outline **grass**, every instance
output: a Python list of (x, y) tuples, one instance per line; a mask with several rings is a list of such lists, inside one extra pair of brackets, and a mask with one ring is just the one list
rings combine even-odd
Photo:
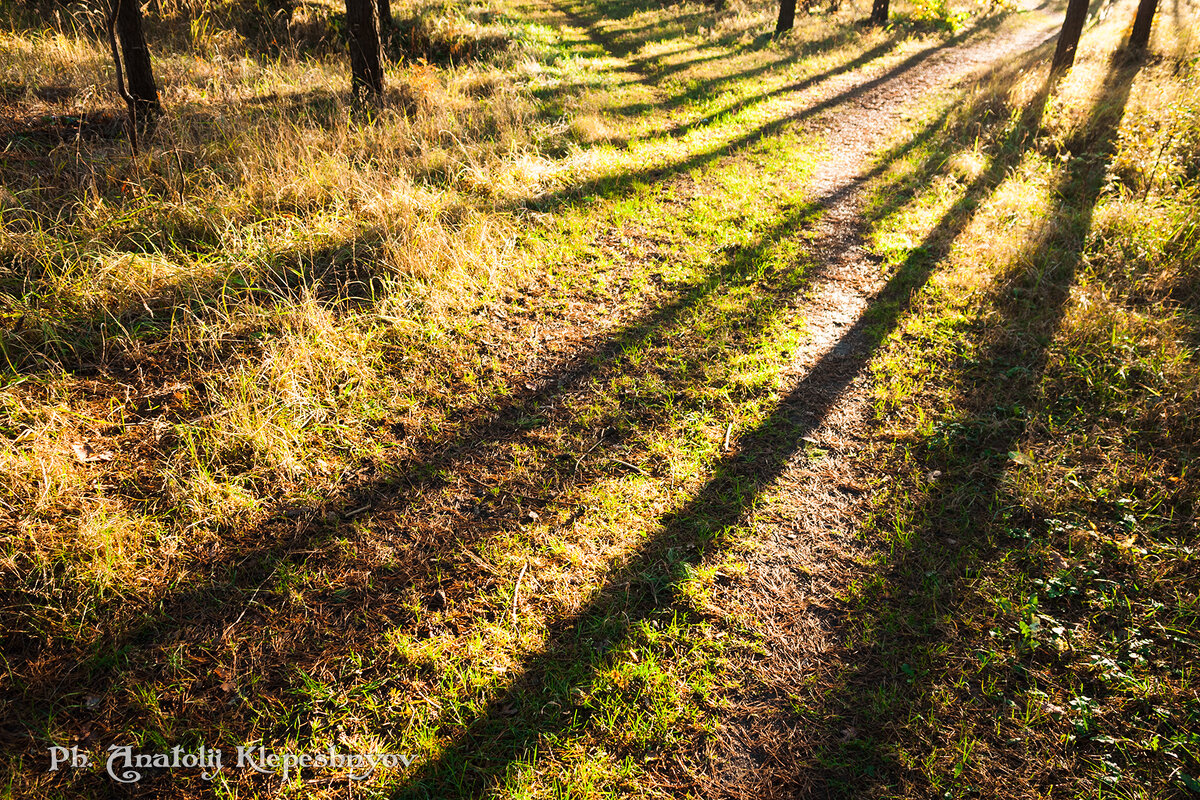
[[(889, 284), (855, 326), (872, 345), (845, 364), (825, 358), (801, 381), (792, 367), (812, 335), (804, 304), (821, 270), (810, 174), (838, 145), (806, 126), (854, 100), (840, 80), (905, 74), (947, 45), (1020, 25), (1040, 11), (902, 3), (890, 29), (861, 28), (862, 8), (802, 15), (796, 31), (772, 42), (773, 7), (610, 3), (398, 7), (385, 108), (363, 116), (350, 103), (335, 6), (304, 2), (267, 16), (244, 5), (162, 2), (148, 26), (169, 117), (138, 157), (128, 155), (93, 20), (0, 6), (5, 149), (0, 154), (0, 381), (0, 556), (4, 667), (2, 797), (108, 796), (116, 789), (100, 769), (47, 773), (46, 747), (69, 742), (100, 756), (110, 744), (391, 753), (412, 755), (414, 768), (382, 768), (361, 784), (315, 770), (280, 777), (229, 768), (211, 782), (188, 770), (150, 771), (136, 789), (160, 796), (688, 796), (779, 792), (855, 796), (1039, 796), (1059, 785), (1074, 796), (1183, 796), (1195, 779), (1193, 498), (1195, 431), (1195, 74), (1193, 9), (1167, 9), (1146, 63), (1108, 63), (1120, 26), (1110, 20), (1088, 32), (1078, 66), (1047, 102), (1036, 68), (1007, 63), (994, 77), (931, 98), (878, 156), (866, 221)], [(835, 549), (781, 562), (776, 543), (803, 506), (799, 479), (832, 471), (858, 504)], [(780, 562), (814, 600), (781, 628), (822, 645), (799, 666), (762, 598)], [(827, 438), (818, 424), (840, 395), (859, 392), (872, 415), (856, 449)]]
[[(1056, 790), (1076, 796), (1185, 796), (1196, 787), (1195, 698), (1190, 654), (1196, 622), (1191, 547), (1194, 513), (1189, 486), (1197, 437), (1191, 406), (1197, 393), (1192, 266), (1177, 246), (1195, 228), (1193, 175), (1167, 157), (1195, 107), (1194, 59), (1164, 57), (1145, 63), (1109, 61), (1121, 31), (1102, 27), (1040, 119), (1023, 131), (1020, 109), (1034, 94), (1042, 74), (976, 87), (969, 103), (949, 112), (925, 150), (894, 162), (877, 205), (877, 247), (894, 262), (912, 258), (911, 243), (955, 211), (970, 218), (873, 369), (881, 438), (877, 455), (894, 465), (892, 489), (879, 497), (875, 519), (859, 535), (885, 542), (881, 577), (849, 592), (852, 666), (839, 672), (833, 724), (871, 726), (874, 736), (824, 748), (827, 773), (851, 795), (923, 793), (1026, 797)], [(884, 713), (865, 705), (882, 681), (895, 683), (901, 697)], [(971, 196), (989, 169), (995, 176), (985, 196)], [(1175, 175), (1174, 182), (1154, 183), (1158, 168)], [(1139, 264), (1146, 255), (1155, 263), (1153, 278)], [(1158, 164), (1129, 168), (1148, 153)]]

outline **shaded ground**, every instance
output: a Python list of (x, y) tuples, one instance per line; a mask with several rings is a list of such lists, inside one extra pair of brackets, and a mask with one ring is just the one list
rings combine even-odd
[[(1058, 19), (1040, 16), (970, 29), (946, 41), (885, 38), (845, 62), (794, 68), (758, 43), (706, 54), (656, 38), (663, 26), (693, 23), (537, 7), (569, 51), (596, 56), (617, 92), (596, 116), (632, 121), (545, 168), (545, 184), (493, 200), (553, 242), (547, 209), (584, 231), (579, 248), (541, 251), (539, 269), (499, 298), (462, 311), (452, 372), (415, 385), (409, 416), (383, 416), (326, 492), (295, 495), (179, 546), (145, 591), (120, 587), (53, 606), (53, 574), (4, 587), (6, 682), (21, 695), (6, 704), (4, 732), (26, 762), (11, 767), (32, 793), (120, 794), (103, 774), (46, 775), (36, 767), (47, 742), (266, 742), (280, 750), (326, 745), (416, 753), (415, 769), (382, 774), (371, 790), (387, 796), (555, 795), (880, 796), (900, 784), (911, 794), (931, 789), (920, 771), (896, 755), (894, 720), (926, 711), (921, 698), (901, 688), (882, 712), (862, 712), (908, 668), (916, 686), (931, 637), (899, 635), (897, 648), (849, 640), (875, 617), (904, 613), (908, 573), (951, 576), (984, 561), (974, 552), (933, 565), (905, 550), (878, 566), (879, 544), (857, 536), (882, 489), (869, 367), (976, 211), (1034, 146), (1046, 96), (1038, 92), (1013, 119), (979, 113), (981, 138), (995, 150), (921, 242), (892, 264), (867, 240), (880, 211), (867, 207), (869, 184), (934, 134), (947, 115), (913, 122), (917, 103), (984, 69), (1011, 81), (1042, 64)], [(114, 469), (84, 458), (90, 470), (157, 514), (153, 465), (186, 448), (186, 434), (220, 423), (205, 363), (174, 364), (153, 339), (133, 357), (100, 354), (74, 377), (96, 394), (87, 436), (95, 453), (116, 452)], [(1031, 257), (1066, 251), (1060, 274), (1012, 278), (1036, 302), (1000, 307), (1006, 321), (1054, 334), (1089, 225), (1135, 68), (1114, 67), (1106, 79), (1116, 105), (1092, 116), (1087, 158), (1071, 162), (1060, 184), (1086, 211), (1030, 243)], [(986, 458), (950, 469), (919, 503), (932, 520), (970, 487), (985, 506), (998, 492), (1001, 465)], [(357, 272), (373, 244), (366, 235), (340, 269), (343, 247), (307, 257), (323, 279), (363, 285), (346, 308), (369, 307), (373, 276)], [(350, 789), (308, 772), (295, 784), (244, 773), (224, 775), (226, 792), (344, 796)], [(1046, 360), (1037, 336), (985, 351), (979, 360), (1023, 366), (1028, 377), (1008, 393), (1027, 400)], [(155, 772), (131, 790), (144, 796), (203, 796), (212, 788), (189, 774)], [(1054, 791), (1054, 775), (1015, 777), (1030, 762), (976, 768), (1014, 795)], [(1003, 453), (1019, 449), (1023, 423), (947, 445)], [(855, 608), (852, 588), (875, 581), (884, 587), (879, 607)], [(985, 407), (998, 390), (986, 369), (965, 402)], [(270, 290), (299, 298), (321, 281), (303, 276)], [(948, 536), (933, 523), (924, 549), (939, 554)], [(247, 340), (228, 345), (252, 364), (260, 345)], [(815, 54), (854, 34), (841, 31), (811, 45)], [(120, 385), (144, 396), (113, 403)]]

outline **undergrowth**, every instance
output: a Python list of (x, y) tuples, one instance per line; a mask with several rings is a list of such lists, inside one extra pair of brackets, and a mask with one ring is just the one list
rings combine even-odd
[[(139, 154), (130, 156), (94, 8), (56, 4), (0, 4), (0, 562), (2, 796), (107, 796), (114, 788), (100, 770), (46, 772), (52, 744), (211, 747), (263, 742), (274, 749), (409, 753), (417, 771), (381, 770), (361, 791), (525, 796), (667, 796), (724, 786), (696, 753), (753, 713), (734, 705), (756, 682), (746, 663), (771, 663), (752, 621), (713, 599), (742, 576), (742, 510), (758, 503), (754, 474), (773, 442), (815, 463), (823, 452), (774, 410), (807, 327), (796, 310), (813, 278), (809, 239), (819, 215), (803, 184), (829, 143), (803, 130), (802, 92), (824, 92), (855, 71), (903, 70), (944, 46), (1013, 22), (1007, 4), (899, 3), (890, 29), (861, 27), (864, 8), (813, 9), (789, 35), (771, 39), (775, 7), (758, 3), (395, 4), (384, 107), (367, 115), (351, 103), (337, 3), (160, 1), (147, 6), (148, 32), (167, 115)], [(1195, 777), (1194, 568), (1197, 127), (1195, 50), (1186, 6), (1143, 65), (1107, 63), (1113, 26), (1096, 28), (1077, 68), (1034, 124), (1022, 110), (1037, 94), (1032, 73), (976, 87), (890, 162), (873, 214), (876, 251), (892, 270), (936, 273), (877, 363), (878, 461), (895, 479), (861, 534), (897, 556), (846, 596), (845, 642), (871, 668), (827, 677), (825, 702), (787, 711), (828, 734), (810, 785), (883, 796), (1042, 791), (995, 766), (1011, 762), (1077, 794), (1182, 792)], [(184, 771), (158, 771), (139, 788), (148, 796), (346, 796), (350, 789), (307, 771), (288, 779), (228, 770), (211, 783)], [(954, 247), (939, 214), (974, 216)]]
[(858, 703), (870, 689), (862, 672), (844, 672), (840, 719), (874, 727), (870, 746), (831, 745), (824, 756), (847, 791), (864, 797), (864, 774), (882, 772), (894, 791), (913, 796), (1000, 796), (1184, 797), (1200, 788), (1200, 749), (1195, 661), (1198, 640), (1195, 459), (1200, 442), (1195, 240), (1200, 189), (1200, 77), (1192, 48), (1196, 28), (1162, 27), (1156, 54), (1143, 61), (1122, 52), (1116, 24), (1096, 29), (1068, 78), (1046, 99), (1042, 69), (978, 85), (942, 116), (937, 135), (921, 152), (895, 163), (877, 203), (877, 248), (896, 265), (910, 263), (916, 245), (952, 213), (969, 221), (874, 369), (879, 426), (892, 445), (879, 444), (897, 478), (864, 534), (891, 542), (882, 578), (854, 596), (852, 647), (892, 681), (900, 700), (893, 714), (868, 721)]

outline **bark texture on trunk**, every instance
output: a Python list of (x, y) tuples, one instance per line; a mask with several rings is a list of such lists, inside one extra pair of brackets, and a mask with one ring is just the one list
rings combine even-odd
[(1158, 0), (1140, 0), (1137, 10), (1129, 42), (1130, 48), (1136, 50), (1143, 50), (1148, 46), (1153, 19), (1157, 8)]
[(792, 29), (794, 24), (796, 0), (781, 0), (779, 15), (775, 32), (777, 35)]
[(162, 109), (152, 69), (151, 61), (143, 30), (140, 0), (112, 0), (116, 3), (115, 14), (115, 30), (121, 46), (121, 53), (124, 69), (126, 89), (131, 98), (139, 125), (144, 125), (155, 117)]
[(351, 85), (355, 95), (361, 99), (376, 101), (381, 97), (383, 90), (383, 73), (378, 18), (375, 0), (346, 0), (351, 68)]
[(1073, 64), (1078, 43), (1087, 16), (1088, 0), (1069, 0), (1064, 21), (1057, 44), (1051, 67), (1051, 75), (1058, 76), (1067, 71)]
[(889, 13), (889, 0), (874, 0), (870, 19), (870, 23), (881, 26), (887, 24)]

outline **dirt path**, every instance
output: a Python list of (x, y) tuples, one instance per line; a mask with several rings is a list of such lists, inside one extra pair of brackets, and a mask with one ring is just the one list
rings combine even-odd
[[(575, 421), (604, 385), (618, 383), (617, 354), (654, 334), (668, 344), (706, 295), (702, 280), (682, 297), (661, 286), (650, 302), (634, 290), (595, 298), (523, 297), (524, 313), (505, 315), (506, 369), (515, 377), (512, 397), (465, 410), (423, 440), (397, 422), (391, 475), (368, 464), (347, 472), (344, 491), (310, 507), (283, 510), (239, 533), (154, 601), (160, 611), (117, 618), (103, 642), (114, 652), (135, 649), (134, 667), (87, 677), (87, 688), (99, 698), (139, 678), (158, 679), (169, 648), (183, 639), (220, 659), (229, 641), (243, 648), (242, 669), (285, 698), (295, 669), (328, 676), (338, 647), (373, 652), (380, 629), (406, 625), (415, 606), (423, 620), (412, 633), (415, 642), (468, 636), (478, 619), (512, 621), (514, 660), (496, 667), (520, 678), (498, 689), (489, 684), (487, 702), (471, 698), (467, 717), (444, 723), (432, 712), (426, 724), (459, 742), (464, 761), (477, 757), (470, 744), (497, 727), (497, 773), (536, 744), (539, 732), (563, 730), (569, 723), (535, 717), (525, 732), (511, 732), (524, 678), (554, 662), (520, 639), (519, 613), (545, 626), (544, 641), (570, 651), (574, 623), (606, 610), (588, 594), (616, 596), (629, 587), (636, 568), (661, 560), (654, 525), (678, 526), (690, 510), (711, 503), (720, 521), (748, 514), (762, 543), (743, 578), (718, 589), (715, 601), (748, 610), (764, 632), (769, 659), (744, 665), (769, 692), (744, 697), (707, 748), (706, 777), (691, 777), (727, 795), (756, 796), (789, 780), (786, 757), (768, 758), (781, 703), (827, 646), (829, 624), (823, 611), (836, 588), (821, 572), (858, 559), (861, 550), (849, 535), (862, 504), (862, 478), (852, 473), (856, 453), (865, 440), (869, 393), (864, 369), (874, 348), (862, 314), (885, 289), (885, 278), (864, 247), (866, 228), (862, 213), (872, 154), (889, 136), (910, 103), (988, 65), (1035, 47), (1054, 31), (1040, 22), (1012, 33), (980, 36), (947, 48), (939, 43), (856, 70), (846, 64), (758, 99), (733, 140), (664, 167), (637, 171), (637, 176), (667, 184), (658, 207), (679, 218), (691, 212), (690, 199), (705, 188), (687, 175), (691, 165), (745, 160), (744, 148), (797, 124), (826, 141), (829, 153), (807, 182), (806, 193), (823, 208), (811, 248), (818, 262), (805, 296), (785, 298), (791, 318), (803, 320), (808, 338), (787, 369), (776, 417), (800, 416), (808, 438), (837, 455), (820, 460), (771, 457), (768, 425), (735, 437), (711, 479), (681, 511), (667, 514), (668, 500), (644, 510), (652, 543), (633, 542), (632, 567), (620, 567), (624, 543), (588, 543), (572, 573), (556, 575), (533, 553), (528, 573), (507, 550), (521, 526), (551, 514), (558, 495), (573, 500), (606, 473), (588, 460), (644, 474), (623, 442)], [(23, 675), (43, 698), (53, 697), (83, 669), (71, 648), (32, 652)], [(266, 592), (281, 564), (342, 577), (337, 594), (309, 596), (300, 615), (289, 595)], [(672, 247), (614, 229), (594, 237), (610, 260), (665, 261)], [(719, 498), (723, 476), (748, 477), (770, 496), (757, 512)], [(219, 681), (212, 712), (228, 730), (252, 729)], [(582, 610), (545, 603), (534, 588), (558, 581), (585, 606)], [(424, 672), (397, 679), (397, 696), (435, 691)], [(339, 530), (362, 547), (350, 557), (326, 539), (342, 520), (357, 520)], [(109, 710), (106, 725), (132, 724), (143, 712), (123, 705)], [(718, 125), (712, 116), (668, 130), (667, 139)], [(615, 408), (634, 424), (648, 419), (623, 400)], [(542, 464), (528, 455), (533, 451), (580, 456)], [(767, 467), (744, 467), (742, 454), (766, 454)], [(565, 685), (586, 690), (590, 674), (582, 668)], [(702, 348), (681, 370), (702, 373)], [(274, 628), (287, 632), (266, 645), (257, 632)], [(495, 541), (504, 558), (493, 563), (483, 545)], [(396, 607), (401, 591), (412, 600), (404, 610)], [(232, 564), (235, 579), (217, 567)]]
[[(780, 407), (792, 414), (815, 414), (808, 438), (829, 454), (816, 460), (791, 459), (772, 482), (766, 503), (753, 513), (754, 539), (763, 544), (748, 560), (747, 574), (714, 597), (715, 604), (751, 616), (762, 633), (766, 657), (744, 663), (762, 690), (739, 698), (738, 706), (698, 756), (696, 778), (705, 793), (742, 797), (793, 796), (821, 789), (799, 773), (797, 753), (820, 743), (784, 709), (817, 668), (820, 655), (833, 647), (835, 597), (862, 568), (867, 548), (852, 535), (865, 510), (870, 475), (861, 462), (869, 450), (871, 389), (866, 366), (878, 342), (863, 316), (887, 289), (887, 277), (867, 248), (868, 223), (863, 214), (874, 154), (906, 119), (916, 101), (1054, 40), (1059, 24), (1042, 21), (1004, 34), (981, 36), (967, 43), (911, 58), (900, 68), (865, 70), (841, 75), (786, 100), (798, 117), (823, 109), (805, 128), (827, 140), (828, 153), (808, 182), (808, 191), (823, 209), (811, 248), (820, 265), (808, 296), (794, 311), (805, 321), (808, 340), (791, 365), (789, 382)], [(849, 729), (840, 733), (852, 739), (861, 732)]]
[[(976, 34), (950, 46), (932, 45), (910, 55), (801, 81), (792, 91), (771, 91), (752, 110), (751, 133), (738, 136), (716, 159), (725, 162), (745, 157), (739, 149), (795, 123), (827, 142), (827, 155), (807, 182), (805, 193), (822, 208), (810, 249), (817, 263), (805, 296), (787, 300), (789, 316), (802, 321), (808, 338), (787, 368), (778, 406), (765, 423), (741, 434), (685, 507), (664, 517), (660, 528), (628, 565), (605, 576), (608, 585), (581, 609), (549, 615), (548, 654), (565, 645), (572, 631), (605, 614), (605, 592), (629, 587), (631, 577), (657, 558), (666, 533), (703, 507), (720, 523), (750, 525), (760, 546), (748, 557), (746, 574), (716, 587), (712, 600), (718, 613), (750, 619), (761, 633), (764, 656), (738, 664), (751, 677), (722, 719), (719, 729), (679, 763), (658, 772), (664, 786), (711, 795), (744, 797), (801, 796), (820, 786), (802, 767), (821, 732), (806, 731), (790, 707), (798, 689), (820, 666), (822, 655), (831, 649), (835, 597), (855, 575), (863, 574), (864, 548), (852, 534), (866, 506), (867, 479), (857, 464), (869, 445), (870, 388), (866, 369), (879, 340), (878, 321), (871, 330), (865, 313), (893, 288), (865, 246), (868, 224), (863, 214), (868, 182), (875, 174), (872, 156), (918, 102), (977, 72), (1039, 47), (1055, 35), (1058, 22), (1036, 14), (1032, 23), (1000, 34)], [(512, 733), (505, 720), (526, 700), (519, 683), (493, 700), (451, 750), (416, 779), (416, 785), (439, 785), (457, 758), (473, 758), (474, 748), (487, 745), (512, 755), (534, 745), (532, 733)], [(690, 197), (702, 188), (684, 177), (684, 164), (659, 171), (667, 192), (659, 207), (674, 214), (688, 214)], [(615, 259), (655, 248), (653, 240), (627, 236), (628, 228), (596, 237), (614, 244)], [(776, 429), (805, 432), (803, 437), (830, 454), (822, 458), (793, 458), (797, 441), (776, 442)], [(723, 499), (724, 482), (746, 481), (763, 500), (745, 506)], [(535, 655), (520, 669), (529, 685), (542, 683), (556, 657)], [(655, 93), (633, 61), (616, 56), (617, 72)], [(718, 114), (666, 128), (668, 138), (702, 128)], [(903, 302), (896, 304), (882, 327), (894, 330)], [(601, 35), (586, 36), (611, 52), (611, 42)], [(564, 21), (578, 29), (582, 21), (568, 17)]]
[(863, 249), (868, 226), (862, 215), (865, 182), (872, 176), (872, 154), (890, 138), (912, 109), (913, 102), (933, 95), (978, 72), (1046, 43), (1056, 35), (1058, 25), (1035, 24), (1001, 36), (984, 36), (967, 44), (937, 51), (912, 68), (893, 74), (854, 73), (836, 78), (821, 87), (820, 97), (796, 99), (801, 108), (835, 104), (807, 127), (828, 141), (828, 157), (821, 162), (809, 183), (809, 193), (825, 210), (818, 224), (813, 249), (823, 265), (810, 302), (803, 307), (812, 337), (805, 352), (793, 365), (799, 377), (808, 372), (834, 343), (843, 354), (860, 349), (861, 338), (845, 335), (886, 282), (875, 260)]
[[(800, 91), (772, 93), (748, 122), (752, 133), (742, 133), (713, 161), (726, 164), (751, 157), (739, 148), (797, 123), (826, 141), (830, 153), (807, 183), (807, 195), (823, 208), (811, 249), (817, 260), (803, 295), (763, 286), (786, 307), (786, 318), (801, 321), (808, 338), (785, 371), (778, 402), (763, 421), (733, 437), (715, 463), (688, 488), (680, 506), (661, 500), (636, 519), (624, 508), (623, 525), (645, 528), (614, 546), (583, 537), (589, 549), (582, 577), (592, 585), (568, 606), (540, 606), (532, 589), (512, 603), (512, 619), (533, 607), (545, 626), (537, 648), (522, 656), (515, 678), (463, 723), (452, 744), (413, 777), (411, 784), (436, 795), (462, 793), (461, 764), (479, 764), (466, 793), (484, 795), (488, 779), (573, 726), (559, 716), (537, 717), (524, 729), (513, 723), (512, 715), (562, 703), (550, 686), (583, 698), (603, 683), (595, 656), (628, 636), (635, 625), (659, 624), (656, 613), (669, 612), (673, 603), (654, 588), (672, 550), (696, 553), (708, 542), (695, 531), (752, 527), (756, 548), (741, 578), (718, 581), (712, 596), (714, 617), (750, 619), (762, 637), (763, 658), (751, 657), (736, 666), (748, 679), (720, 714), (721, 726), (677, 762), (650, 768), (659, 784), (673, 792), (742, 797), (793, 796), (811, 790), (792, 750), (808, 740), (789, 702), (829, 645), (831, 601), (864, 554), (851, 535), (867, 490), (853, 468), (858, 450), (866, 443), (870, 393), (865, 370), (879, 340), (863, 312), (891, 290), (881, 268), (863, 247), (868, 227), (862, 213), (874, 154), (913, 101), (1010, 56), (1036, 47), (1054, 32), (1044, 20), (1010, 34), (983, 36), (952, 47), (929, 46), (906, 58), (809, 82)], [(705, 189), (679, 166), (659, 171), (662, 193), (657, 207), (670, 214), (689, 214), (688, 200)], [(655, 249), (653, 238), (628, 225), (595, 238), (613, 244), (614, 260)], [(651, 478), (618, 443), (606, 443), (602, 430), (575, 466), (598, 451)], [(549, 569), (535, 567), (521, 573), (528, 585), (547, 586), (555, 580)], [(583, 391), (558, 399), (564, 415), (587, 404)], [(809, 440), (835, 455), (813, 459), (799, 441)], [(675, 333), (663, 332), (656, 354), (669, 355)], [(762, 330), (762, 320), (740, 320), (749, 324), (751, 338)], [(895, 327), (903, 304), (894, 302), (889, 324)], [(780, 237), (796, 234), (786, 226), (771, 230)], [(634, 413), (633, 424), (649, 424)]]

